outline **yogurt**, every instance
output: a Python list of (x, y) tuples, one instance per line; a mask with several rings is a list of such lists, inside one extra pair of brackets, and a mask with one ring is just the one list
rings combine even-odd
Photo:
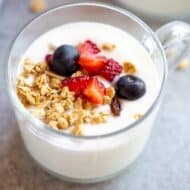
[[(110, 115), (108, 122), (90, 127), (88, 125), (84, 125), (84, 135), (98, 135), (105, 134), (116, 131), (125, 127), (129, 125), (135, 121), (134, 115), (139, 113), (143, 115), (151, 105), (155, 99), (158, 93), (158, 76), (156, 68), (150, 57), (144, 48), (131, 36), (125, 32), (111, 26), (103, 24), (97, 23), (92, 23), (82, 22), (80, 23), (73, 23), (64, 25), (54, 29), (48, 32), (41, 36), (35, 41), (29, 47), (24, 55), (20, 65), (20, 69), (18, 72), (22, 69), (22, 63), (25, 58), (30, 58), (36, 62), (43, 60), (45, 55), (49, 53), (48, 44), (53, 44), (57, 47), (63, 44), (75, 45), (87, 39), (89, 39), (96, 43), (100, 48), (102, 43), (108, 42), (116, 45), (116, 49), (110, 52), (102, 51), (101, 54), (112, 58), (116, 60), (121, 64), (127, 61), (133, 62), (137, 70), (137, 75), (143, 79), (146, 85), (146, 92), (144, 96), (138, 100), (134, 101), (122, 101), (123, 108), (120, 117), (114, 117)], [(104, 111), (109, 111), (109, 106), (105, 106), (100, 109)], [(106, 85), (105, 81), (102, 82)]]
[[(141, 151), (147, 139), (155, 117), (155, 111), (142, 121), (139, 126), (117, 135), (111, 135), (107, 137), (86, 139), (79, 139), (72, 137), (67, 137), (61, 134), (55, 134), (49, 131), (45, 134), (41, 134), (46, 130), (43, 126), (37, 130), (33, 128), (31, 123), (18, 114), (17, 115), (23, 139), (29, 153), (40, 165), (50, 172), (64, 178), (80, 182), (93, 181), (99, 181), (114, 175), (122, 170), (132, 163)], [(99, 46), (106, 42), (115, 44), (117, 48), (112, 52), (102, 52), (102, 54), (108, 57), (113, 58), (120, 63), (127, 61), (133, 62), (138, 71), (137, 75), (143, 79), (146, 85), (147, 91), (143, 97), (135, 101), (123, 101), (122, 106), (123, 108), (120, 117), (114, 117), (110, 115), (106, 123), (90, 126), (84, 124), (84, 135), (90, 136), (105, 135), (121, 130), (129, 126), (137, 120), (133, 116), (138, 113), (145, 114), (155, 100), (159, 90), (158, 74), (155, 66), (149, 54), (139, 42), (131, 35), (113, 26), (99, 23), (85, 22), (80, 22), (76, 23), (70, 23), (51, 30), (41, 36), (32, 43), (26, 51), (21, 60), (18, 70), (18, 75), (21, 71), (24, 58), (30, 58), (35, 61), (39, 61), (43, 60), (45, 55), (49, 52), (48, 44), (53, 44), (58, 47), (63, 44), (68, 44), (75, 45), (87, 39), (91, 40)], [(105, 106), (100, 109), (107, 110), (110, 108)]]

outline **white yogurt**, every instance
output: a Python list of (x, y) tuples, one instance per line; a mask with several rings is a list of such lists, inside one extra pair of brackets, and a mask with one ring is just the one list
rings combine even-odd
[[(22, 61), (26, 58), (30, 58), (35, 61), (39, 61), (43, 60), (45, 55), (49, 53), (48, 44), (51, 43), (58, 47), (63, 44), (68, 44), (75, 45), (88, 39), (89, 39), (96, 43), (100, 48), (103, 43), (108, 42), (116, 45), (116, 49), (114, 51), (110, 52), (103, 51), (102, 54), (108, 57), (113, 58), (121, 64), (126, 61), (132, 62), (136, 67), (138, 71), (137, 75), (143, 79), (146, 85), (147, 90), (145, 95), (141, 98), (135, 101), (122, 101), (123, 109), (121, 113), (120, 117), (116, 117), (110, 116), (108, 122), (103, 124), (95, 125), (84, 125), (84, 135), (95, 135), (106, 134), (110, 132), (116, 131), (129, 125), (135, 121), (134, 115), (138, 113), (143, 115), (152, 104), (156, 97), (158, 93), (158, 75), (155, 66), (150, 57), (144, 48), (131, 36), (125, 32), (111, 26), (97, 23), (88, 23), (84, 22), (82, 23), (77, 23), (64, 25), (54, 29), (48, 32), (41, 36), (35, 41), (31, 45), (27, 50), (23, 57)], [(110, 107), (108, 105), (100, 108), (103, 110), (109, 112)], [(20, 65), (22, 68), (22, 63)]]
[[(123, 134), (100, 139), (88, 140), (83, 139), (79, 140), (63, 137), (65, 136), (55, 137), (49, 133), (43, 137), (42, 137), (40, 129), (37, 131), (33, 129), (32, 124), (19, 114), (17, 115), (22, 135), (26, 146), (29, 152), (38, 163), (50, 171), (58, 175), (81, 181), (82, 180), (101, 180), (118, 172), (123, 169), (133, 161), (141, 151), (147, 139), (155, 116), (155, 112), (153, 112), (139, 126)], [(138, 76), (142, 78), (146, 84), (147, 91), (143, 97), (135, 101), (125, 101), (123, 104), (123, 109), (120, 117), (110, 117), (107, 123), (90, 126), (86, 125), (84, 127), (84, 135), (96, 135), (107, 134), (119, 130), (128, 126), (135, 121), (134, 116), (136, 113), (144, 114), (152, 104), (156, 97), (159, 91), (158, 74), (155, 66), (149, 55), (137, 40), (127, 33), (112, 26), (98, 23), (79, 22), (81, 23), (72, 23), (61, 26), (50, 31), (41, 36), (30, 45), (23, 57), (20, 64), (20, 68), (24, 58), (28, 57), (35, 61), (39, 61), (43, 60), (45, 55), (49, 52), (48, 48), (48, 44), (51, 43), (57, 46), (64, 44), (68, 44), (75, 45), (87, 39), (91, 40), (100, 46), (102, 44), (106, 42), (112, 43), (116, 45), (116, 50), (110, 53), (106, 52), (101, 53), (108, 57), (113, 58), (119, 62), (130, 61), (136, 65), (138, 72)], [(102, 109), (106, 110), (110, 107), (103, 107)], [(21, 71), (18, 68), (18, 73)]]

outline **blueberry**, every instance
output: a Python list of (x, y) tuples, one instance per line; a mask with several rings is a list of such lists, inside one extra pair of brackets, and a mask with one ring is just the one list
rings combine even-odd
[(116, 83), (115, 87), (117, 96), (124, 99), (131, 100), (135, 100), (141, 97), (145, 94), (146, 90), (146, 88), (145, 84), (143, 80), (135, 76), (131, 75), (126, 75), (119, 78), (119, 79)]
[(55, 50), (55, 51), (53, 55), (52, 62), (50, 65), (50, 69), (58, 74), (62, 75), (63, 76), (69, 76), (71, 75), (79, 69), (78, 58), (79, 60), (79, 53), (77, 49), (73, 46), (69, 45), (63, 45), (59, 47)]

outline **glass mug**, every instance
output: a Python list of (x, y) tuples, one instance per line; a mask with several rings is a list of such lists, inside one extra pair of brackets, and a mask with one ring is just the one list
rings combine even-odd
[[(168, 67), (165, 52), (178, 49), (171, 54), (168, 63), (174, 64), (184, 56), (189, 46), (190, 32), (190, 26), (181, 22), (174, 22), (164, 26), (155, 33), (140, 19), (128, 11), (108, 4), (93, 2), (66, 4), (65, 5), (49, 10), (33, 20), (27, 25), (23, 29), (16, 38), (12, 45), (8, 60), (7, 73), (7, 81), (8, 89), (18, 123), (19, 128), (25, 145), (28, 152), (37, 163), (48, 172), (62, 179), (75, 182), (84, 183), (96, 182), (105, 180), (111, 178), (127, 168), (138, 156), (142, 151), (151, 131), (161, 100), (165, 85)], [(120, 130), (107, 134), (95, 136), (73, 136), (69, 134), (60, 133), (50, 128), (30, 114), (22, 105), (16, 94), (16, 74), (19, 62), (23, 54), (29, 45), (38, 37), (45, 32), (55, 27), (71, 22), (77, 22), (79, 21), (99, 22), (109, 24), (128, 32), (137, 39), (142, 46), (147, 50), (156, 66), (159, 76), (159, 93), (147, 112), (143, 116), (142, 118)]]

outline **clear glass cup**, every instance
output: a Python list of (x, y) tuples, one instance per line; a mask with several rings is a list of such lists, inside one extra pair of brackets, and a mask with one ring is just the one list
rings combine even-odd
[[(8, 90), (18, 122), (19, 128), (25, 145), (28, 152), (35, 161), (43, 168), (51, 174), (63, 179), (75, 182), (85, 183), (101, 181), (111, 178), (127, 168), (140, 154), (150, 134), (164, 91), (164, 87), (166, 80), (168, 66), (165, 54), (167, 50), (170, 57), (170, 63), (175, 64), (176, 60), (180, 60), (185, 54), (189, 45), (190, 31), (190, 26), (181, 22), (174, 22), (164, 26), (155, 33), (140, 19), (126, 10), (121, 9), (108, 4), (93, 2), (68, 4), (49, 10), (33, 20), (23, 28), (14, 41), (11, 48), (8, 60), (7, 73), (7, 84)], [(16, 94), (16, 73), (19, 62), (23, 54), (29, 45), (38, 37), (45, 32), (55, 27), (71, 22), (77, 22), (79, 21), (100, 22), (112, 25), (126, 31), (136, 38), (139, 42), (147, 50), (155, 64), (159, 75), (159, 93), (150, 108), (141, 119), (122, 129), (108, 134), (95, 136), (73, 136), (69, 134), (60, 133), (50, 128), (31, 115), (22, 105)]]

